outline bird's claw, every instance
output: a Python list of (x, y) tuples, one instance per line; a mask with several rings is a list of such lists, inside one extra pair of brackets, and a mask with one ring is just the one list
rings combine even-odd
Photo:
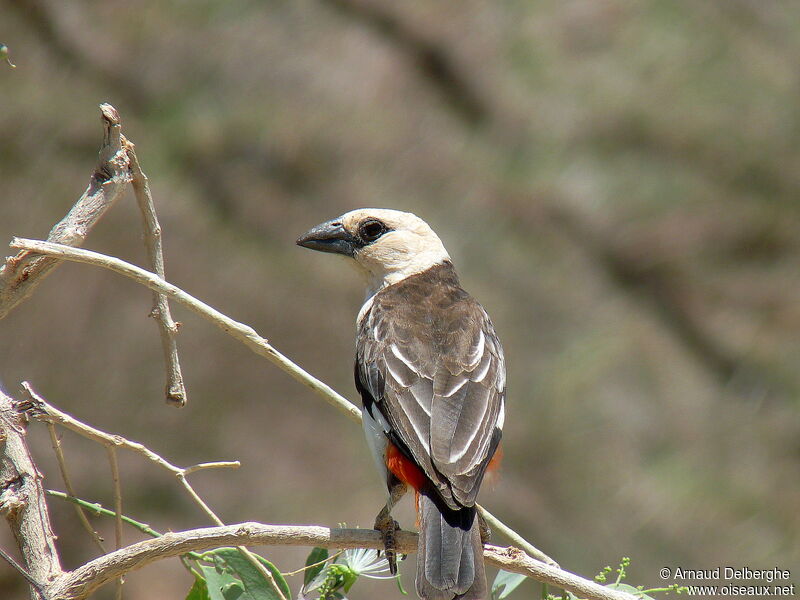
[(384, 546), (384, 553), (389, 565), (391, 575), (397, 575), (397, 557), (395, 539), (395, 533), (401, 529), (397, 521), (396, 521), (388, 515), (379, 515), (376, 519), (374, 529), (381, 533)]

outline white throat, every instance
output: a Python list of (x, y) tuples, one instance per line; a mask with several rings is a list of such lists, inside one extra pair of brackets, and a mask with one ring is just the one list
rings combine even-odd
[(367, 277), (367, 298), (371, 297), (380, 290), (386, 287), (397, 283), (411, 276), (425, 271), (450, 259), (448, 254), (440, 243), (438, 248), (433, 248), (405, 257), (401, 260), (388, 262), (378, 265), (368, 265), (374, 268), (366, 268), (367, 266), (362, 264)]

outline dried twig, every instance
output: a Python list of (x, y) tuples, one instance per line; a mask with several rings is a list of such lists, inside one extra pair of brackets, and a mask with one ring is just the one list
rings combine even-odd
[[(142, 170), (135, 152), (135, 145), (123, 137), (123, 146), (126, 150), (131, 163), (132, 185), (142, 215), (145, 244), (152, 271), (165, 280), (165, 273), (161, 231), (147, 177)], [(166, 296), (157, 292), (153, 292), (153, 307), (151, 314), (159, 324), (167, 374), (166, 396), (167, 402), (183, 407), (187, 400), (177, 349), (176, 338), (180, 324), (175, 322), (172, 318)]]
[[(75, 491), (71, 481), (63, 452), (53, 423), (46, 423), (51, 440), (51, 444), (54, 451), (62, 478), (68, 493), (71, 496), (76, 496)], [(85, 530), (89, 533), (95, 543), (103, 554), (107, 552), (104, 546), (101, 538), (89, 521), (81, 506), (76, 504), (75, 507), (76, 513)]]
[(356, 422), (360, 422), (361, 412), (358, 408), (326, 384), (309, 374), (274, 348), (251, 327), (238, 322), (190, 295), (176, 286), (165, 281), (153, 273), (119, 259), (83, 249), (78, 249), (48, 242), (18, 238), (14, 238), (11, 243), (11, 247), (77, 262), (81, 262), (109, 269), (132, 279), (152, 290), (156, 290), (177, 301), (196, 313), (213, 323), (225, 332), (243, 343), (254, 352), (268, 359), (296, 380), (318, 393), (322, 398)]
[[(109, 434), (86, 424), (54, 407), (36, 393), (28, 382), (23, 382), (22, 386), (30, 399), (22, 408), (33, 418), (50, 424), (57, 423), (85, 437), (103, 445), (106, 449), (111, 467), (114, 490), (115, 522), (115, 533), (117, 550), (122, 546), (122, 498), (116, 452), (117, 447), (129, 449), (142, 455), (174, 474), (180, 483), (194, 501), (209, 518), (218, 526), (224, 526), (224, 522), (197, 493), (187, 478), (188, 473), (211, 468), (238, 467), (238, 462), (223, 462), (203, 463), (185, 469), (174, 465), (142, 444), (128, 440), (121, 436)], [(240, 551), (263, 576), (272, 583), (279, 596), (286, 600), (272, 575), (256, 557), (247, 548), (241, 547)], [(117, 588), (117, 597), (121, 596), (121, 578)], [(74, 496), (74, 492), (69, 493)]]
[[(104, 131), (103, 141), (99, 154), (99, 162), (90, 180), (88, 188), (63, 219), (53, 227), (47, 240), (69, 246), (81, 246), (91, 229), (122, 194), (130, 180), (129, 160), (121, 141), (120, 120), (117, 111), (110, 105), (104, 104), (100, 106)], [(15, 256), (6, 258), (5, 264), (0, 270), (0, 318), (5, 317), (14, 307), (31, 294), (37, 285), (60, 263), (47, 256), (33, 256), (27, 252), (20, 252)]]
[[(122, 546), (122, 496), (119, 469), (116, 451), (116, 447), (112, 445), (105, 445), (111, 471), (115, 512), (115, 547), (118, 551)], [(121, 600), (123, 591), (122, 588), (124, 581), (122, 577), (117, 579), (116, 592), (116, 600)]]
[[(28, 397), (28, 402), (20, 404), (20, 409), (25, 411), (32, 418), (40, 421), (58, 424), (102, 445), (128, 449), (143, 456), (168, 471), (178, 476), (186, 474), (187, 469), (176, 466), (142, 444), (134, 441), (128, 440), (122, 436), (109, 434), (84, 423), (56, 408), (35, 392), (28, 382), (23, 382), (22, 386)], [(223, 461), (225, 462), (203, 463), (204, 468), (238, 468), (240, 465), (239, 461)], [(197, 465), (188, 468), (194, 471), (198, 470)]]
[[(373, 530), (351, 529), (331, 529), (314, 526), (267, 525), (250, 522), (234, 525), (198, 529), (175, 533), (167, 533), (160, 537), (140, 542), (96, 559), (61, 577), (50, 589), (53, 595), (64, 600), (78, 600), (84, 598), (100, 586), (123, 574), (142, 567), (156, 560), (184, 554), (190, 551), (201, 551), (221, 546), (242, 545), (269, 545), (314, 546), (329, 548), (362, 548), (383, 549), (383, 543), (380, 533)], [(485, 546), (484, 556), (487, 563), (514, 572), (522, 573), (535, 579), (571, 591), (580, 597), (598, 600), (635, 600), (633, 595), (609, 589), (570, 573), (536, 560), (517, 549)], [(414, 553), (417, 546), (417, 534), (399, 531), (396, 540), (400, 553)]]
[(10, 555), (0, 547), (0, 557), (4, 560), (22, 576), (29, 584), (37, 594), (41, 595), (44, 591), (42, 588), (40, 583), (33, 579), (33, 577)]

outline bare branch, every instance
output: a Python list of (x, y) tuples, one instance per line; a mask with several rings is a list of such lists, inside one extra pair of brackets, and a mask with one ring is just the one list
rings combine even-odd
[[(105, 104), (100, 106), (104, 131), (103, 143), (99, 153), (99, 162), (86, 190), (64, 218), (52, 228), (47, 240), (69, 246), (81, 246), (92, 228), (123, 193), (127, 184), (130, 180), (129, 161), (127, 154), (122, 146), (119, 115), (111, 105)], [(31, 294), (36, 287), (60, 262), (49, 257), (33, 256), (27, 252), (20, 252), (15, 256), (6, 258), (5, 264), (0, 270), (0, 319), (6, 316), (14, 307)]]
[[(116, 451), (116, 447), (112, 445), (106, 445), (106, 449), (112, 476), (113, 491), (115, 514), (115, 547), (118, 551), (122, 546), (122, 496), (119, 469)], [(122, 586), (125, 580), (121, 577), (117, 579), (116, 592), (116, 599), (121, 600), (122, 596)]]
[(326, 384), (312, 376), (275, 349), (251, 327), (238, 322), (190, 295), (176, 286), (165, 281), (153, 273), (119, 259), (83, 249), (78, 249), (48, 242), (18, 238), (13, 238), (11, 247), (72, 261), (95, 265), (114, 271), (132, 279), (152, 290), (156, 290), (177, 301), (217, 326), (225, 332), (240, 341), (257, 354), (266, 358), (296, 380), (318, 393), (322, 398), (356, 422), (361, 421), (361, 411), (354, 405)]
[[(176, 556), (192, 551), (201, 551), (222, 546), (265, 545), (316, 546), (328, 548), (362, 548), (383, 549), (383, 543), (380, 533), (373, 530), (351, 529), (331, 529), (313, 526), (270, 525), (249, 522), (234, 525), (198, 529), (175, 533), (167, 533), (160, 537), (140, 542), (96, 559), (63, 576), (50, 587), (50, 594), (64, 600), (80, 600), (102, 585), (121, 575), (160, 559)], [(568, 572), (533, 559), (519, 549), (485, 546), (484, 556), (487, 563), (514, 572), (522, 573), (535, 579), (571, 591), (580, 597), (595, 600), (633, 600), (634, 596), (606, 588)], [(417, 549), (417, 534), (403, 531), (397, 534), (398, 551), (408, 555)]]
[(20, 403), (20, 408), (26, 412), (29, 416), (37, 420), (59, 424), (89, 439), (106, 446), (115, 446), (124, 447), (143, 456), (162, 467), (176, 474), (182, 472), (181, 468), (170, 463), (163, 458), (140, 443), (131, 441), (117, 435), (111, 435), (88, 425), (61, 411), (50, 404), (35, 392), (28, 382), (23, 382), (22, 386), (29, 398), (29, 403)]
[[(34, 463), (25, 442), (25, 429), (23, 419), (14, 406), (12, 399), (0, 390), (0, 495), (0, 512), (8, 522), (22, 555), (25, 567), (31, 579), (38, 582), (38, 588), (44, 588), (61, 575), (62, 571), (41, 483), (41, 476)], [(32, 586), (31, 598), (35, 600), (42, 598), (36, 586)]]
[[(152, 271), (165, 280), (165, 272), (162, 243), (161, 228), (156, 215), (154, 204), (147, 177), (142, 170), (135, 152), (135, 145), (123, 137), (123, 145), (130, 160), (134, 193), (142, 215), (145, 244)], [(166, 295), (153, 291), (154, 302), (151, 314), (159, 325), (167, 374), (166, 397), (167, 402), (179, 406), (184, 406), (187, 400), (177, 349), (176, 338), (180, 326), (172, 319)]]
[[(68, 493), (71, 496), (76, 496), (75, 491), (71, 481), (63, 452), (53, 423), (46, 423), (51, 440), (51, 444), (54, 451), (62, 478)], [(78, 517), (85, 530), (89, 533), (95, 543), (103, 554), (107, 552), (97, 531), (93, 528), (81, 506), (76, 504), (75, 509)]]
[[(141, 455), (166, 470), (181, 478), (193, 472), (215, 468), (237, 468), (241, 465), (239, 461), (222, 461), (202, 463), (185, 468), (178, 467), (165, 459), (139, 442), (129, 440), (119, 435), (110, 434), (86, 424), (58, 409), (36, 393), (28, 382), (23, 382), (22, 386), (29, 399), (26, 403), (19, 403), (19, 408), (32, 418), (50, 424), (57, 424), (73, 431), (81, 436), (96, 442), (107, 448), (124, 448)], [(118, 481), (118, 469), (116, 465), (116, 458), (109, 457), (111, 464), (113, 477)], [(75, 496), (71, 491), (70, 495)]]
[[(219, 527), (225, 524), (195, 490), (187, 478), (187, 473), (222, 466), (238, 466), (238, 462), (227, 462), (205, 463), (185, 469), (175, 466), (153, 451), (138, 442), (133, 442), (118, 435), (112, 435), (90, 426), (59, 410), (50, 404), (35, 392), (28, 382), (23, 382), (22, 386), (30, 399), (27, 403), (21, 404), (21, 408), (34, 419), (45, 421), (50, 425), (57, 423), (85, 437), (101, 444), (106, 448), (112, 473), (115, 514), (115, 527), (116, 549), (122, 546), (122, 499), (116, 451), (118, 447), (129, 449), (145, 457), (176, 476), (178, 480), (193, 500), (210, 519)], [(257, 558), (245, 547), (238, 548), (252, 565), (268, 580), (272, 582), (274, 588), (282, 600), (287, 600), (274, 580), (273, 576)], [(122, 582), (120, 578), (117, 588), (117, 597), (121, 596)]]

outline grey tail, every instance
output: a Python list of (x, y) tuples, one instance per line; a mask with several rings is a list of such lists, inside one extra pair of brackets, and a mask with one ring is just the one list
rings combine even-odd
[(417, 562), (416, 589), (419, 596), (425, 600), (485, 600), (487, 596), (487, 585), (483, 560), (483, 547), (480, 536), (479, 521), (474, 507), (467, 507), (456, 510), (451, 509), (437, 498), (432, 498), (423, 492), (420, 496), (420, 520)]

